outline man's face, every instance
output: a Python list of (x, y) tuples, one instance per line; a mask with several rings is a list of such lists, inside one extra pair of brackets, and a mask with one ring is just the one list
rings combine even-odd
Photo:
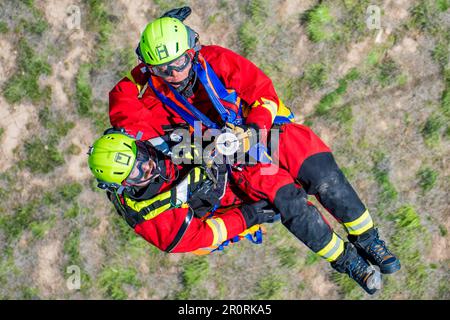
[(154, 178), (153, 174), (155, 169), (156, 169), (156, 163), (151, 159), (148, 161), (139, 163), (137, 161), (131, 172), (127, 178), (127, 180), (131, 179), (136, 182), (132, 183), (133, 186), (145, 186), (151, 183), (152, 178)]
[(158, 171), (156, 173), (157, 165), (154, 159), (156, 159), (156, 155), (153, 149), (150, 149), (144, 142), (140, 141), (136, 141), (136, 145), (137, 149), (136, 159), (132, 169), (130, 173), (124, 182), (127, 186), (145, 186), (152, 182), (154, 178), (158, 175)]
[(179, 72), (175, 70), (172, 71), (172, 75), (164, 79), (170, 83), (176, 88), (180, 86), (180, 84), (175, 84), (178, 83), (179, 83), (183, 81), (189, 76), (189, 72), (191, 68), (192, 65), (190, 61), (188, 65), (184, 70), (183, 70)]
[(191, 56), (187, 53), (184, 54), (171, 62), (161, 65), (147, 65), (147, 66), (151, 73), (164, 79), (175, 87), (179, 87), (181, 82), (188, 78), (190, 70), (192, 66)]

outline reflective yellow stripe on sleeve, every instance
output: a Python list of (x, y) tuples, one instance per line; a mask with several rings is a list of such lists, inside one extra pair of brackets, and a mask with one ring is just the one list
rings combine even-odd
[(337, 234), (333, 232), (333, 234), (332, 238), (328, 244), (322, 249), (318, 252), (316, 253), (319, 255), (324, 258), (328, 261), (331, 262), (336, 260), (344, 250), (344, 242)]
[(280, 98), (279, 100), (278, 108), (277, 115), (283, 117), (287, 119), (291, 119), (290, 120), (292, 123), (293, 121), (294, 120), (289, 117), (293, 117), (291, 110), (287, 107), (286, 106)]
[(206, 222), (211, 229), (213, 233), (213, 240), (212, 245), (218, 245), (225, 241), (227, 238), (227, 232), (226, 227), (222, 219), (220, 218), (213, 218), (206, 220)]
[(135, 84), (139, 92), (141, 92), (141, 91), (143, 87), (143, 86), (136, 82), (134, 78), (131, 73), (131, 69), (126, 75), (126, 79), (127, 78), (134, 84)]
[(349, 234), (354, 235), (359, 235), (363, 233), (369, 229), (373, 227), (373, 221), (370, 214), (369, 213), (367, 209), (359, 218), (351, 222), (344, 223), (345, 228), (346, 228)]
[(261, 104), (257, 101), (253, 106), (254, 107), (260, 106), (266, 109), (270, 112), (272, 118), (272, 122), (273, 122), (277, 114), (278, 110), (278, 105), (273, 101), (265, 98), (261, 98), (261, 99), (263, 102), (263, 104)]

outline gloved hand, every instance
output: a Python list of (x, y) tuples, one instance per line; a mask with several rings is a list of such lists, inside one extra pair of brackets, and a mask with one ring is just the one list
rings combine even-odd
[(218, 207), (221, 199), (220, 194), (214, 188), (214, 182), (210, 180), (206, 180), (195, 190), (187, 202), (189, 206), (193, 211), (195, 216), (199, 218), (202, 218), (213, 210)]
[(245, 204), (241, 206), (241, 210), (246, 220), (248, 226), (263, 223), (272, 223), (278, 220), (279, 216), (277, 215), (279, 214), (274, 207), (265, 200), (261, 200), (251, 204)]
[(170, 17), (175, 18), (181, 21), (184, 21), (191, 13), (191, 8), (187, 6), (184, 6), (184, 7), (172, 9), (164, 13), (161, 17)]

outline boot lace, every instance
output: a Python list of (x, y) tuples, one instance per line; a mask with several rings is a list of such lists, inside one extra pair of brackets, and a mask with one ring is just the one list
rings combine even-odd
[(369, 248), (369, 250), (372, 254), (373, 257), (380, 263), (384, 261), (384, 257), (389, 256), (393, 256), (387, 248), (384, 241), (377, 238), (372, 242), (372, 243)]
[(368, 265), (360, 258), (357, 259), (352, 263), (348, 269), (349, 276), (359, 282), (361, 282), (365, 283), (364, 279), (367, 273), (367, 269)]

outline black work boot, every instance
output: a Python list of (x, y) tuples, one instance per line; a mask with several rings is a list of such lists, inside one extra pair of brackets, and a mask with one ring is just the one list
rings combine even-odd
[(381, 288), (381, 274), (372, 266), (367, 263), (358, 253), (356, 248), (352, 244), (347, 242), (345, 245), (345, 250), (337, 260), (331, 263), (332, 267), (336, 270), (341, 273), (346, 273), (354, 280), (369, 294), (374, 294), (377, 290)]
[(384, 241), (380, 239), (378, 234), (378, 230), (374, 228), (369, 230), (358, 236), (354, 236), (350, 235), (348, 237), (349, 241), (353, 243), (356, 247), (361, 255), (373, 264), (379, 266), (381, 272), (385, 274), (391, 274), (401, 269), (400, 260), (393, 254), (387, 248)]

